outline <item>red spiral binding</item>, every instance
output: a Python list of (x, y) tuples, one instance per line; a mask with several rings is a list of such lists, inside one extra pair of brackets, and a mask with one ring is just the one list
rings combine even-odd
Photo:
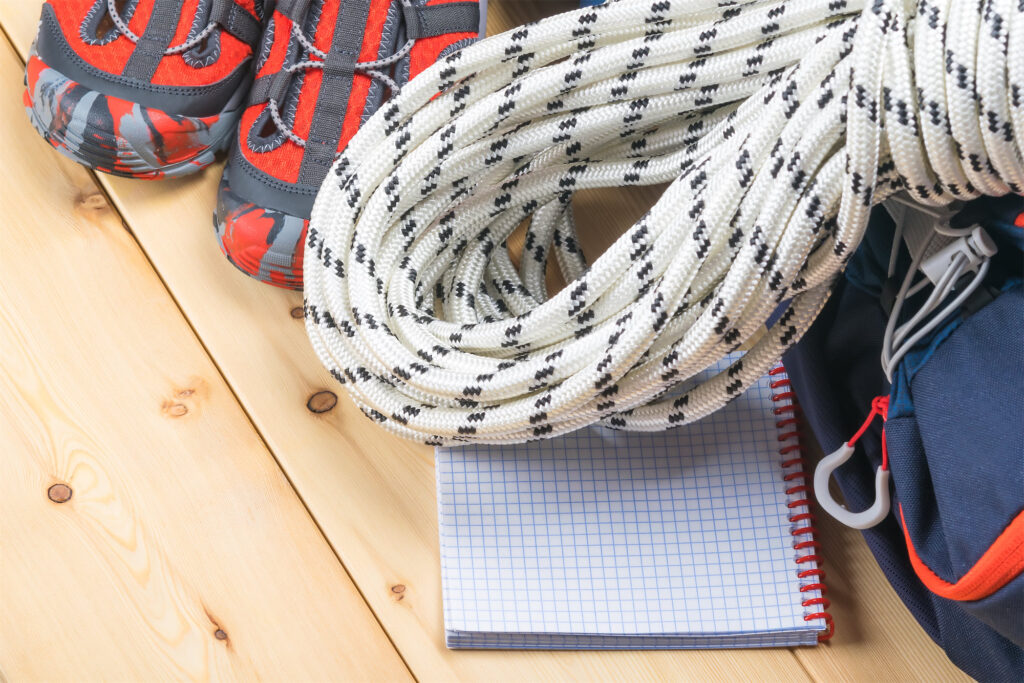
[[(771, 382), (770, 387), (774, 392), (771, 397), (773, 402), (780, 403), (773, 409), (773, 414), (781, 418), (775, 424), (780, 431), (778, 439), (780, 446), (779, 453), (784, 456), (793, 455), (781, 462), (781, 467), (787, 470), (783, 477), (784, 482), (794, 482), (784, 493), (794, 497), (787, 505), (790, 510), (804, 506), (809, 510), (811, 506), (810, 488), (806, 483), (805, 463), (800, 442), (799, 407), (795, 394), (790, 388), (790, 380), (784, 376)], [(810, 579), (809, 583), (802, 584), (800, 588), (801, 593), (820, 591), (820, 597), (808, 598), (801, 603), (803, 607), (816, 609), (804, 616), (805, 622), (824, 618), (827, 629), (817, 637), (819, 642), (825, 642), (832, 638), (835, 629), (832, 615), (828, 613), (830, 602), (826, 596), (825, 572), (820, 568), (824, 562), (820, 554), (821, 545), (815, 538), (817, 533), (814, 514), (808, 511), (792, 514), (788, 519), (795, 527), (790, 531), (794, 539), (794, 550), (812, 549), (811, 553), (797, 557), (794, 562), (798, 565), (797, 575), (798, 579)], [(775, 377), (786, 372), (781, 365), (768, 372), (770, 376)], [(816, 563), (815, 568), (803, 569), (801, 565), (810, 562)], [(811, 536), (806, 540), (796, 540), (801, 536)]]

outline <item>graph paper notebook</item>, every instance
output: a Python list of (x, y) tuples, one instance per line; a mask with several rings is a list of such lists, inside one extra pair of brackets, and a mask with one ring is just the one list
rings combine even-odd
[(788, 380), (779, 368), (725, 408), (696, 424), (661, 433), (627, 433), (594, 426), (560, 438), (513, 446), (476, 445), (436, 450), (444, 612), (447, 646), (457, 648), (626, 649), (649, 648), (712, 648), (811, 645), (832, 634), (806, 494)]

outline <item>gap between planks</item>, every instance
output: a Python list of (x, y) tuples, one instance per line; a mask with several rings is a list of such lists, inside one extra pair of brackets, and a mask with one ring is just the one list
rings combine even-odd
[[(257, 424), (246, 405), (240, 398), (234, 385), (230, 382), (221, 365), (197, 330), (191, 318), (154, 262), (152, 257), (138, 238), (124, 214), (123, 208), (106, 183), (95, 171), (83, 166), (83, 170), (88, 174), (105, 201), (109, 205), (159, 281), (190, 331), (214, 367), (218, 375), (245, 416), (247, 422), (272, 458), (276, 467), (285, 479), (304, 509), (309, 520), (313, 523), (320, 537), (330, 549), (343, 571), (412, 678), (419, 680), (361, 587), (346, 566), (337, 549), (326, 534), (319, 521), (312, 512), (303, 494), (297, 487), (263, 432)], [(0, 33), (24, 69), (27, 55), (21, 52), (1, 21)], [(6, 680), (0, 670), (0, 683)]]
[[(203, 314), (193, 303), (191, 316), (183, 301), (189, 297), (188, 283), (181, 280), (181, 274), (175, 275), (174, 255), (160, 252), (168, 246), (155, 241), (152, 245), (153, 253), (148, 252), (144, 246), (148, 239), (134, 230), (124, 219), (125, 215), (136, 213), (144, 219), (146, 206), (130, 208), (131, 201), (126, 197), (124, 205), (120, 200), (124, 190), (118, 191), (116, 182), (104, 177), (94, 179), (108, 197), (113, 199), (112, 205), (121, 217), (132, 237), (170, 295), (175, 304), (244, 412), (259, 437), (264, 443), (306, 509), (306, 513), (311, 517), (347, 574), (353, 581), (360, 595), (383, 628), (385, 622), (395, 630), (384, 629), (385, 633), (409, 669), (413, 666), (410, 661), (417, 660), (419, 673), (424, 677), (436, 676), (438, 672), (427, 669), (426, 664), (444, 664), (450, 667), (448, 673), (480, 671), (479, 664), (485, 664), (493, 676), (499, 671), (507, 673), (514, 669), (521, 674), (529, 668), (534, 660), (547, 666), (559, 663), (566, 665), (577, 676), (586, 676), (588, 672), (599, 675), (601, 666), (606, 666), (603, 672), (606, 676), (611, 672), (628, 670), (636, 674), (640, 671), (670, 670), (679, 675), (696, 675), (702, 662), (720, 676), (731, 669), (734, 675), (739, 671), (726, 664), (726, 653), (714, 653), (714, 656), (686, 655), (667, 657), (649, 653), (637, 653), (639, 657), (605, 657), (598, 653), (585, 653), (579, 658), (568, 656), (547, 656), (534, 658), (522, 653), (512, 657), (501, 655), (491, 659), (487, 654), (463, 653), (452, 654), (442, 652), (440, 660), (436, 654), (416, 651), (425, 647), (443, 649), (443, 643), (439, 643), (437, 634), (431, 635), (431, 628), (438, 624), (427, 625), (421, 621), (416, 625), (423, 631), (415, 636), (411, 635), (409, 620), (404, 621), (392, 612), (380, 612), (374, 609), (374, 603), (382, 610), (391, 609), (390, 604), (382, 600), (375, 602), (367, 591), (375, 590), (373, 583), (382, 574), (395, 569), (396, 565), (386, 566), (387, 555), (373, 558), (377, 561), (372, 574), (367, 571), (366, 548), (359, 546), (372, 546), (373, 542), (366, 539), (346, 536), (345, 521), (337, 515), (338, 509), (332, 509), (323, 497), (323, 491), (318, 489), (314, 480), (309, 480), (309, 471), (303, 471), (302, 466), (308, 464), (296, 460), (295, 455), (283, 450), (279, 453), (271, 445), (274, 441), (274, 423), (267, 420), (266, 405), (260, 403), (252, 393), (251, 382), (237, 373), (245, 370), (245, 364), (234, 363), (237, 367), (232, 371), (230, 358), (225, 358), (225, 363), (218, 363), (210, 346), (223, 345), (224, 339), (214, 338), (209, 345), (199, 332), (204, 326), (209, 333), (210, 326), (201, 322)], [(861, 659), (872, 646), (887, 638), (908, 638), (913, 650), (918, 650), (915, 658), (920, 665), (922, 658), (931, 659), (937, 650), (919, 630), (915, 633), (899, 633), (900, 627), (916, 627), (908, 616), (901, 611), (898, 618), (886, 613), (883, 631), (873, 635), (862, 632), (858, 638), (853, 620), (840, 622), (840, 627), (848, 636), (843, 642), (833, 645), (831, 653), (819, 647), (812, 651), (776, 650), (779, 654), (776, 665), (783, 659), (796, 658), (801, 668), (792, 670), (796, 679), (800, 671), (810, 673), (811, 668), (818, 673), (808, 676), (815, 680), (825, 680), (835, 676), (868, 675), (871, 667), (857, 668), (867, 662)], [(863, 616), (863, 611), (881, 607), (883, 612), (903, 609), (888, 585), (875, 587), (870, 581), (866, 585), (861, 582), (861, 587), (876, 595), (866, 595), (863, 603), (848, 605), (847, 610), (853, 612), (850, 617)], [(537, 9), (522, 9), (528, 3), (510, 2), (493, 2), (492, 7), (492, 28), (512, 25), (528, 18), (531, 11), (537, 14)], [(836, 545), (849, 541), (858, 545), (849, 548), (849, 555), (860, 555), (857, 559), (871, 563), (871, 557), (863, 543), (855, 534), (831, 533), (831, 540)], [(771, 652), (760, 651), (760, 656), (743, 659), (752, 667), (745, 670), (747, 675), (753, 675), (756, 670), (762, 676), (769, 676), (771, 671), (779, 672), (769, 667), (773, 659)], [(408, 485), (421, 483), (406, 479), (396, 483), (397, 488), (382, 489), (379, 494), (409, 493)], [(897, 670), (889, 667), (900, 662), (906, 665), (913, 661), (899, 656), (892, 657), (895, 661), (884, 662), (884, 654), (876, 673)], [(22, 36), (21, 44), (27, 45), (28, 17), (16, 17), (18, 22), (25, 21), (16, 25), (17, 34)], [(436, 619), (440, 614), (433, 615), (429, 609), (424, 611), (414, 611), (413, 620), (417, 617)], [(861, 565), (857, 572), (870, 571), (872, 576), (883, 580), (877, 568), (872, 565), (865, 568)], [(347, 553), (352, 556), (354, 568), (351, 572), (341, 558)], [(261, 292), (251, 295), (262, 303), (279, 297), (265, 296)], [(221, 280), (225, 283), (234, 283), (231, 277), (218, 274), (209, 276), (214, 280)], [(304, 496), (296, 484), (297, 479), (302, 484), (303, 477), (310, 496)], [(653, 666), (655, 661), (668, 665), (667, 669), (639, 668), (644, 665)], [(170, 287), (171, 280), (176, 282), (183, 293), (182, 298)], [(250, 281), (246, 290), (246, 296), (260, 286)], [(920, 640), (925, 642), (933, 648), (924, 652), (920, 652)], [(374, 470), (373, 475), (390, 474), (385, 463), (380, 472)], [(339, 419), (345, 419), (346, 411), (340, 404), (338, 408)], [(401, 575), (394, 578), (419, 579), (421, 572), (408, 577)], [(397, 565), (400, 571), (411, 564), (407, 560)], [(312, 512), (315, 508), (324, 514), (323, 521)], [(333, 525), (337, 546), (328, 532)], [(364, 458), (377, 454), (363, 451), (359, 457)], [(949, 673), (925, 667), (917, 675), (925, 671)], [(296, 468), (296, 477), (289, 476), (289, 467)], [(336, 434), (331, 434), (340, 447), (344, 445)], [(166, 273), (157, 266), (158, 261), (168, 268)], [(411, 514), (422, 514), (423, 510), (406, 510)], [(545, 13), (556, 4), (543, 5)], [(262, 431), (257, 425), (266, 422), (266, 431)], [(432, 592), (437, 589), (432, 584), (424, 588)], [(427, 539), (427, 543), (433, 543), (436, 552), (436, 539)], [(366, 528), (357, 531), (372, 533), (374, 529)], [(362, 584), (355, 580), (357, 574), (364, 579)], [(850, 567), (846, 572), (851, 578), (854, 568)], [(9, 14), (16, 15), (22, 11), (12, 9)], [(417, 451), (416, 455), (426, 458), (426, 453)], [(736, 659), (744, 658), (744, 653), (736, 653)], [(897, 639), (888, 643), (892, 645), (900, 645)], [(19, 42), (15, 39), (9, 39), (16, 47)], [(498, 668), (490, 669), (491, 664), (500, 664)], [(235, 382), (228, 379), (234, 372)], [(423, 525), (410, 526), (422, 530)], [(562, 668), (559, 672), (565, 674), (568, 669)], [(411, 540), (400, 534), (401, 540)], [(357, 546), (350, 549), (345, 543)], [(914, 669), (904, 670), (909, 675)], [(566, 7), (567, 3), (560, 3), (560, 7)], [(9, 33), (8, 27), (4, 26), (5, 33)], [(855, 597), (848, 593), (847, 599)], [(403, 454), (412, 455), (403, 449)], [(423, 492), (411, 491), (416, 495)], [(408, 600), (401, 604), (408, 606)], [(27, 5), (37, 5), (30, 1)], [(397, 647), (400, 641), (403, 648)], [(890, 632), (892, 626), (898, 627)], [(856, 654), (858, 647), (863, 648)], [(357, 427), (356, 432), (362, 431)], [(397, 501), (391, 500), (392, 505)]]

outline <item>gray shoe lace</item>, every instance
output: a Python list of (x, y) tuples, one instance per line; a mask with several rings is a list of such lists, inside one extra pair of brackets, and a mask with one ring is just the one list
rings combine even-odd
[[(203, 30), (188, 40), (176, 46), (171, 46), (164, 50), (165, 55), (181, 54), (202, 43), (219, 25), (211, 20)], [(107, 11), (112, 21), (120, 33), (134, 43), (139, 43), (140, 37), (129, 28), (128, 24), (121, 16), (116, 6), (116, 0), (107, 0)]]
[[(393, 54), (383, 59), (354, 63), (354, 72), (379, 80), (390, 90), (392, 95), (397, 94), (400, 88), (396, 81), (380, 70), (399, 62), (411, 49), (416, 40), (408, 39), (400, 49)], [(297, 135), (294, 131), (284, 120), (275, 100), (269, 99), (268, 106), (271, 119), (283, 135), (300, 147), (306, 147), (306, 141)], [(316, 47), (297, 25), (293, 23), (292, 34), (309, 55), (325, 60), (329, 55)], [(323, 69), (323, 61), (307, 59), (286, 67), (284, 71), (291, 73), (306, 69)], [(410, 0), (399, 0), (404, 7), (411, 7)]]

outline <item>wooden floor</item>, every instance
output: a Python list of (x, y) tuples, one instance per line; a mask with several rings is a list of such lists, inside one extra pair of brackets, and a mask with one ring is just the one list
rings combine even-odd
[[(57, 154), (32, 131), (22, 108), (22, 72), (42, 0), (0, 0), (0, 126), (3, 130), (0, 255), (0, 680), (144, 680), (220, 678), (247, 680), (592, 680), (605, 679), (910, 680), (953, 680), (961, 676), (900, 605), (856, 532), (821, 523), (838, 634), (830, 645), (809, 649), (661, 652), (452, 652), (444, 647), (432, 451), (391, 437), (366, 420), (342, 394), (331, 408), (336, 386), (309, 349), (301, 320), (301, 295), (260, 285), (237, 272), (219, 253), (210, 223), (220, 166), (189, 179), (154, 183), (97, 176)], [(599, 249), (655, 196), (643, 190), (630, 195), (603, 194), (582, 207), (590, 249)], [(555, 3), (491, 0), (492, 32), (554, 10)]]

